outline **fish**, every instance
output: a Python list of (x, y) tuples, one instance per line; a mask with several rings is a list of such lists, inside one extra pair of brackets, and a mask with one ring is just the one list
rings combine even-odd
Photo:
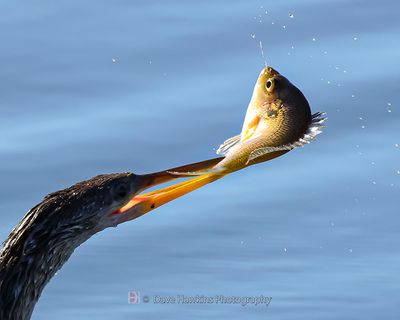
[(324, 113), (319, 112), (312, 115), (310, 106), (304, 94), (284, 76), (272, 67), (268, 66), (261, 71), (254, 88), (252, 96), (247, 109), (241, 133), (225, 141), (217, 150), (217, 154), (226, 156), (223, 160), (215, 166), (214, 170), (226, 172), (238, 170), (246, 166), (275, 158), (295, 148), (310, 143), (321, 131), (326, 118)]
[[(251, 99), (248, 106), (243, 124), (241, 133), (228, 139), (218, 147), (217, 154), (223, 157), (198, 163), (193, 166), (186, 166), (166, 171), (170, 178), (195, 177), (174, 185), (166, 187), (156, 191), (140, 195), (132, 200), (129, 207), (138, 203), (147, 206), (145, 212), (153, 210), (155, 201), (160, 205), (199, 188), (205, 185), (218, 180), (231, 173), (257, 163), (268, 161), (283, 155), (291, 150), (308, 144), (320, 134), (327, 118), (325, 113), (319, 112), (312, 114), (309, 103), (301, 91), (285, 77), (268, 65), (267, 67), (263, 68), (256, 82)], [(186, 171), (189, 167), (194, 168), (196, 171)]]
[[(320, 112), (312, 114), (310, 106), (304, 94), (290, 81), (271, 66), (267, 66), (261, 70), (255, 85), (252, 96), (247, 109), (241, 133), (226, 140), (217, 150), (218, 155), (225, 157), (213, 167), (205, 171), (187, 172), (186, 175), (201, 175), (207, 173), (225, 175), (251, 165), (273, 159), (282, 155), (293, 149), (309, 144), (321, 132), (326, 120), (326, 113)], [(178, 173), (184, 175), (186, 173)]]

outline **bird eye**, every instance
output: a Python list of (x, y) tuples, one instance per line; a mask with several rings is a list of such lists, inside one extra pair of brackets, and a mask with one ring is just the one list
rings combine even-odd
[(123, 183), (120, 183), (114, 187), (113, 194), (113, 196), (114, 200), (118, 201), (122, 200), (127, 196), (129, 192), (129, 188), (127, 184)]
[(273, 79), (268, 79), (266, 83), (266, 89), (268, 92), (272, 92), (272, 91), (274, 88), (274, 83)]

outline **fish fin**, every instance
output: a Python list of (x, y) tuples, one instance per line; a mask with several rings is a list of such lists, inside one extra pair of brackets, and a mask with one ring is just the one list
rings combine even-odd
[(322, 112), (317, 112), (312, 115), (310, 124), (305, 134), (300, 138), (296, 141), (292, 143), (276, 147), (268, 147), (256, 149), (250, 153), (246, 165), (251, 161), (255, 159), (268, 153), (274, 152), (278, 151), (291, 150), (298, 147), (302, 147), (310, 142), (316, 138), (316, 136), (320, 134), (325, 126), (322, 124), (327, 120), (326, 113)]
[(225, 156), (229, 151), (233, 147), (239, 143), (241, 138), (241, 134), (234, 136), (224, 141), (224, 143), (220, 145), (217, 151), (216, 150), (216, 154)]
[(294, 148), (289, 145), (282, 145), (284, 146), (274, 147), (268, 147), (260, 148), (253, 150), (250, 154), (246, 163), (246, 165), (251, 161), (266, 154), (278, 151), (289, 150), (290, 150)]

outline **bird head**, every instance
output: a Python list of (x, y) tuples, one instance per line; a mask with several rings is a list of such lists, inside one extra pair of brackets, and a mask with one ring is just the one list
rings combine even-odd
[[(219, 178), (204, 175), (141, 195), (144, 190), (182, 177), (179, 172), (195, 171), (207, 169), (219, 162), (221, 157), (163, 171), (142, 175), (131, 173), (120, 173), (99, 175), (87, 180), (78, 183), (66, 189), (52, 193), (45, 197), (44, 201), (38, 205), (40, 210), (33, 210), (42, 213), (41, 216), (46, 217), (46, 228), (58, 234), (66, 232), (65, 228), (67, 227), (70, 238), (85, 240), (92, 235), (108, 227), (114, 227), (121, 223), (135, 219), (156, 208)], [(35, 224), (40, 223), (40, 217), (35, 217)], [(48, 228), (49, 222), (54, 228)]]

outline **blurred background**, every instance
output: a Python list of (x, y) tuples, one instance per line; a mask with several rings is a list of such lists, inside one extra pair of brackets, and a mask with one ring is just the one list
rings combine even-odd
[[(48, 193), (101, 173), (132, 171), (136, 173), (150, 172), (214, 157), (215, 149), (224, 139), (239, 133), (255, 81), (264, 63), (259, 47), (261, 40), (267, 61), (299, 87), (308, 98), (313, 111), (327, 111), (328, 126), (315, 142), (275, 160), (243, 170), (125, 225), (99, 233), (82, 246), (46, 288), (32, 319), (131, 319), (135, 318), (158, 319), (244, 319), (377, 319), (397, 319), (400, 291), (399, 216), (400, 166), (399, 106), (400, 56), (398, 2), (394, 0), (372, 1), (210, 1), (43, 1), (1, 1), (0, 6), (0, 209), (1, 213), (0, 238), (4, 239), (28, 210)], [(270, 306), (171, 304), (128, 304), (128, 291), (137, 291), (150, 297), (183, 295), (272, 296)]]

